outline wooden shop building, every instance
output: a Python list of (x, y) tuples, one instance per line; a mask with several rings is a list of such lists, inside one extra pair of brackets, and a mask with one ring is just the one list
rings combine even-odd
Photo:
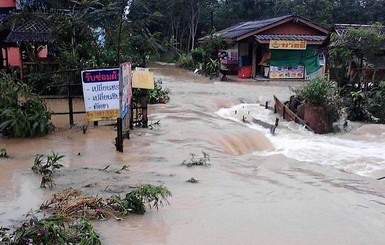
[(310, 79), (314, 77), (323, 75), (325, 66), (324, 61), (324, 56), (321, 50), (319, 49), (329, 32), (327, 29), (303, 17), (296, 15), (289, 15), (269, 19), (252, 21), (240, 23), (213, 34), (222, 37), (231, 41), (232, 47), (224, 51), (225, 55), (221, 56), (221, 64), (222, 68), (230, 71), (236, 71), (239, 77), (243, 78), (282, 79)]

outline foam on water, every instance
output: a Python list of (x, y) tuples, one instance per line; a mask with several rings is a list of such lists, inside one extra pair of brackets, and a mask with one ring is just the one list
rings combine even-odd
[[(239, 122), (264, 134), (271, 142), (276, 150), (265, 152), (255, 152), (254, 155), (268, 155), (283, 154), (287, 157), (301, 161), (312, 162), (324, 165), (329, 165), (345, 171), (355, 173), (361, 175), (368, 176), (375, 171), (385, 169), (385, 161), (384, 146), (385, 140), (381, 137), (360, 137), (359, 140), (348, 138), (353, 135), (360, 125), (356, 124), (352, 124), (352, 131), (334, 134), (320, 135), (314, 134), (305, 129), (300, 125), (293, 122), (287, 122), (271, 111), (266, 109), (262, 106), (254, 104), (241, 104), (233, 107), (220, 109), (217, 114), (224, 118)], [(280, 118), (280, 123), (276, 130), (275, 136), (270, 134), (270, 130), (252, 122), (253, 118), (272, 124), (274, 124), (276, 117)], [(245, 119), (248, 123), (244, 123)]]

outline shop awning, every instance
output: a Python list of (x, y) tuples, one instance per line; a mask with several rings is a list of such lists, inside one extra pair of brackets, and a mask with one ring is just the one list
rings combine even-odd
[(260, 35), (255, 35), (255, 40), (262, 44), (268, 44), (271, 40), (275, 40), (296, 41), (306, 41), (308, 45), (309, 44), (313, 44), (313, 45), (317, 44), (321, 44), (325, 40), (327, 36), (312, 35), (308, 35), (284, 34), (262, 34)]

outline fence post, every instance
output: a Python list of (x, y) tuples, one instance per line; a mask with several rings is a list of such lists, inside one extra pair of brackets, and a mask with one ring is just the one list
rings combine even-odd
[(68, 83), (68, 100), (69, 112), (69, 116), (70, 126), (72, 127), (74, 125), (73, 110), (73, 105), (72, 96), (71, 85), (69, 81)]
[(148, 94), (148, 90), (146, 89), (142, 92), (141, 96), (141, 100), (142, 114), (142, 124), (143, 128), (147, 128), (148, 126)]
[(118, 117), (120, 118), (117, 118), (117, 135), (115, 144), (116, 148), (116, 151), (123, 152), (123, 131), (122, 118)]

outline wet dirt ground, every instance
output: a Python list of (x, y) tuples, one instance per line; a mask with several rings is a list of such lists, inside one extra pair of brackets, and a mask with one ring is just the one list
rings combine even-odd
[[(167, 65), (153, 65), (151, 69), (171, 92), (169, 104), (150, 105), (149, 123), (160, 121), (160, 126), (152, 129), (135, 128), (131, 133), (131, 139), (124, 142), (124, 153), (116, 152), (113, 143), (116, 133), (112, 126), (90, 126), (84, 135), (80, 127), (84, 123), (84, 117), (80, 115), (74, 118), (78, 125), (70, 129), (67, 125), (68, 119), (64, 116), (57, 116), (52, 119), (58, 130), (45, 137), (34, 139), (0, 139), (0, 146), (6, 146), (10, 159), (0, 159), (0, 226), (9, 226), (30, 210), (35, 209), (54, 192), (70, 186), (92, 194), (107, 195), (123, 192), (130, 186), (147, 183), (166, 186), (173, 194), (169, 205), (158, 210), (151, 209), (143, 216), (133, 215), (120, 222), (113, 220), (93, 222), (104, 244), (324, 244), (382, 244), (385, 240), (385, 202), (384, 197), (385, 185), (380, 181), (339, 170), (333, 167), (290, 159), (280, 154), (256, 156), (255, 152), (268, 152), (274, 150), (274, 146), (264, 134), (234, 121), (225, 119), (216, 113), (221, 108), (226, 108), (242, 103), (256, 103), (271, 98), (273, 93), (283, 100), (291, 95), (290, 87), (300, 86), (300, 83), (263, 83), (252, 81), (221, 81), (207, 79), (197, 74)], [(55, 176), (55, 185), (52, 190), (39, 188), (40, 180), (30, 169), (36, 154), (49, 154), (53, 151), (65, 155), (62, 162), (65, 167)], [(189, 161), (191, 152), (202, 157), (202, 150), (210, 154), (210, 165), (190, 167), (180, 165), (185, 160)], [(379, 132), (377, 128), (372, 131), (354, 135), (356, 141)], [(66, 107), (61, 103), (52, 101), (49, 106), (56, 109)], [(128, 165), (129, 169), (119, 174), (114, 173), (124, 165)], [(195, 184), (185, 182), (192, 177), (200, 181)], [(109, 171), (98, 171), (110, 164)], [(82, 102), (78, 101), (77, 106), (82, 110)]]

